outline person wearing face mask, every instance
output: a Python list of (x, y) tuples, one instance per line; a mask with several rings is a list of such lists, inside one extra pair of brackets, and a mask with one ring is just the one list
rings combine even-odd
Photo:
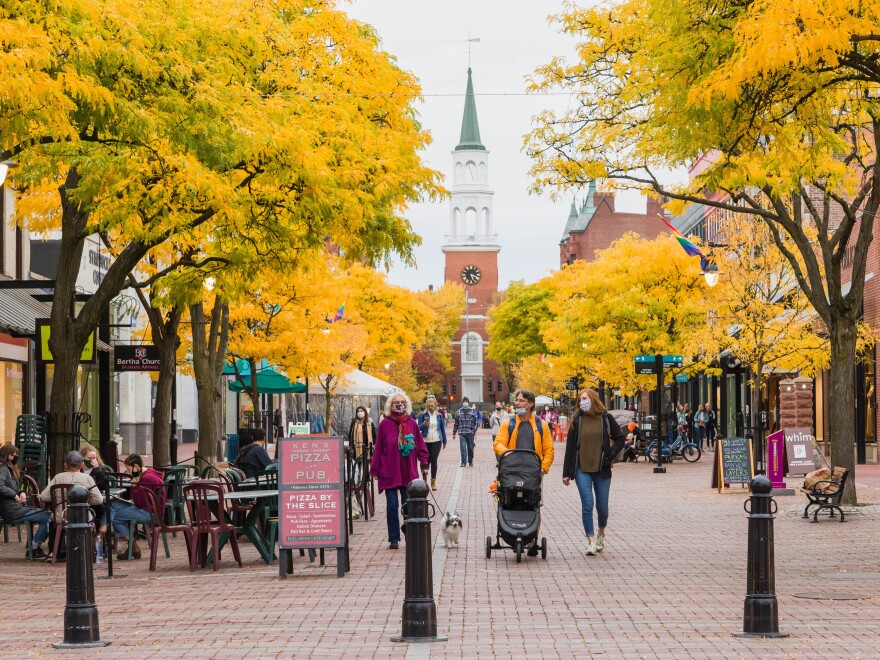
[(83, 457), (83, 473), (90, 476), (93, 469), (103, 465), (96, 448), (92, 445), (84, 442), (79, 448), (79, 452)]
[(504, 410), (501, 402), (496, 402), (494, 411), (490, 417), (490, 429), (491, 427), (493, 445), (498, 432), (501, 426), (509, 420), (509, 416), (505, 410)]
[(439, 411), (436, 398), (431, 395), (426, 398), (426, 410), (419, 415), (418, 423), (421, 434), (428, 448), (432, 490), (437, 490), (436, 480), (440, 451), (447, 445), (445, 416)]
[(27, 495), (21, 488), (19, 471), (16, 462), (19, 454), (18, 449), (15, 445), (9, 444), (0, 448), (0, 513), (6, 523), (31, 522), (37, 525), (30, 548), (26, 550), (25, 558), (31, 560), (42, 559), (47, 556), (40, 544), (48, 537), (49, 531), (50, 512), (44, 509), (38, 509), (27, 505)]
[[(594, 555), (604, 549), (613, 461), (623, 448), (625, 441), (618, 424), (606, 410), (595, 391), (589, 388), (582, 391), (579, 397), (579, 409), (568, 429), (563, 470), (563, 484), (568, 486), (573, 478), (577, 486), (582, 506), (582, 519), (587, 541), (587, 555)], [(598, 515), (598, 537), (595, 533), (593, 516), (594, 504)]]
[(368, 412), (364, 406), (358, 406), (355, 412), (355, 416), (351, 421), (348, 437), (351, 446), (354, 450), (354, 454), (355, 458), (362, 456), (370, 457), (376, 436), (376, 425), (370, 420)]
[(468, 397), (463, 397), (461, 406), (456, 415), (453, 430), (453, 440), (458, 434), (460, 439), (460, 446), (461, 460), (460, 467), (467, 465), (473, 468), (474, 445), (476, 432), (479, 426), (479, 421), (477, 412), (470, 404)]
[(371, 467), (372, 477), (378, 480), (378, 491), (386, 494), (388, 536), (390, 549), (398, 549), (401, 533), (399, 511), (408, 499), (407, 488), (410, 483), (419, 476), (419, 467), (423, 479), (427, 478), (429, 458), (428, 450), (417, 423), (411, 416), (412, 406), (409, 398), (402, 394), (395, 394), (386, 401), (385, 416), (379, 424)]
[(540, 419), (534, 414), (535, 400), (535, 394), (528, 390), (520, 389), (515, 394), (515, 418), (500, 426), (493, 444), (493, 448), (497, 456), (501, 456), (505, 451), (515, 449), (524, 449), (535, 451), (541, 459), (541, 463), (544, 474), (548, 473), (554, 459), (554, 448), (549, 426), (541, 421), (540, 425), (536, 420)]

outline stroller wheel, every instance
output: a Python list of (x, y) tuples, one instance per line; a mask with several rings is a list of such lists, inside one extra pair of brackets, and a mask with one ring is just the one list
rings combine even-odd
[(492, 543), (492, 538), (487, 536), (486, 541), (486, 557), (489, 558), (491, 557)]
[(521, 563), (522, 561), (523, 549), (523, 545), (521, 540), (517, 540), (515, 546), (516, 563)]
[(540, 549), (541, 553), (541, 557), (542, 559), (546, 559), (547, 553), (547, 541), (546, 537), (542, 537), (541, 542), (541, 547)]

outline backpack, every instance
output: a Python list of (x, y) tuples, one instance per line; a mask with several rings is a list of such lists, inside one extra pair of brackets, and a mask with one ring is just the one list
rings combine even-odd
[[(539, 438), (543, 438), (543, 429), (542, 424), (543, 420), (539, 416), (535, 415), (534, 417), (536, 424), (537, 433)], [(516, 416), (511, 416), (510, 419), (508, 429), (508, 438), (510, 438), (515, 428)]]

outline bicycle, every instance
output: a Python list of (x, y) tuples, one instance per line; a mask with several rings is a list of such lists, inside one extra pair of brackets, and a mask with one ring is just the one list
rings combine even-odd
[[(688, 462), (697, 462), (701, 457), (702, 451), (697, 445), (688, 439), (685, 424), (679, 428), (679, 433), (673, 443), (663, 445), (663, 456), (670, 459), (674, 456), (679, 456)], [(657, 462), (657, 441), (655, 440), (648, 445), (646, 453), (649, 461), (655, 463)]]

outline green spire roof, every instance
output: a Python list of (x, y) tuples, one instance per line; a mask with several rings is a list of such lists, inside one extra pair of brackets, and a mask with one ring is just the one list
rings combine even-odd
[(487, 150), (481, 142), (474, 95), (471, 73), (471, 69), (468, 67), (468, 74), (465, 103), (459, 144), (456, 146), (455, 150)]

